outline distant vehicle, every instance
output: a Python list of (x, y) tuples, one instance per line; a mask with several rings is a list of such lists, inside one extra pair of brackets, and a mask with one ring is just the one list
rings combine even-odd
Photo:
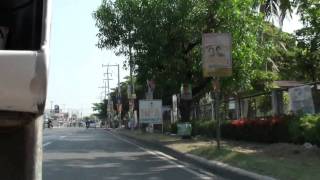
[(97, 127), (97, 123), (95, 121), (91, 120), (87, 121), (86, 122), (86, 126), (87, 130), (89, 128), (96, 128)]
[(96, 128), (97, 127), (97, 123), (94, 121), (90, 121), (89, 123), (89, 127), (92, 128)]
[(48, 128), (53, 128), (53, 125), (52, 120), (48, 120), (47, 125)]

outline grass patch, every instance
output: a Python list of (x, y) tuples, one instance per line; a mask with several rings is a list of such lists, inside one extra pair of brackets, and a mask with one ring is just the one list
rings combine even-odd
[(285, 180), (316, 180), (320, 179), (320, 149), (316, 149), (309, 151), (300, 146), (289, 144), (281, 144), (262, 145), (238, 141), (222, 141), (223, 147), (219, 152), (216, 148), (216, 143), (213, 141), (200, 139), (184, 140), (177, 136), (168, 136), (160, 134), (145, 133), (137, 131), (125, 131), (127, 130), (121, 132), (123, 133), (136, 138), (163, 143), (167, 147), (174, 149), (183, 153), (189, 153), (209, 159), (218, 161), (237, 167), (261, 174), (266, 175)]
[(242, 153), (230, 150), (231, 149), (224, 148), (219, 151), (213, 146), (207, 146), (205, 147), (200, 147), (189, 152), (189, 153), (200, 156), (205, 158), (214, 160), (226, 163), (230, 165), (251, 171), (281, 179), (288, 180), (292, 179), (307, 180), (316, 180), (320, 179), (320, 170), (319, 172), (320, 163), (319, 159), (310, 159), (306, 160), (302, 159), (300, 161), (288, 159), (283, 157), (269, 157), (259, 153), (249, 154)]

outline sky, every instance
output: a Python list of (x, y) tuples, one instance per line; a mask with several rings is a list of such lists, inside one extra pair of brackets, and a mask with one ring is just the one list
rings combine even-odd
[[(95, 25), (95, 21), (92, 16), (93, 11), (95, 11), (100, 4), (102, 0), (54, 0), (52, 3), (52, 15), (51, 34), (50, 51), (49, 74), (48, 94), (47, 98), (46, 109), (51, 108), (51, 104), (57, 104), (64, 110), (80, 111), (85, 115), (92, 113), (92, 103), (99, 102), (103, 96), (101, 87), (104, 86), (103, 79), (103, 75), (107, 68), (102, 68), (102, 64), (122, 64), (125, 57), (121, 57), (115, 56), (113, 51), (109, 50), (101, 50), (96, 47), (98, 39), (96, 35), (98, 31)], [(110, 68), (111, 73), (114, 80), (110, 81), (110, 88), (117, 87), (117, 68)], [(120, 75), (121, 79), (129, 73), (121, 68)]]
[[(88, 115), (92, 113), (92, 103), (99, 102), (103, 96), (103, 89), (98, 87), (104, 86), (103, 79), (103, 75), (106, 71), (106, 68), (102, 68), (102, 64), (122, 64), (125, 59), (123, 56), (116, 56), (112, 50), (99, 49), (95, 46), (98, 40), (96, 36), (98, 30), (95, 25), (95, 21), (91, 15), (97, 8), (101, 4), (101, 0), (52, 0), (52, 13), (51, 36), (50, 49), (49, 76), (48, 93), (46, 107), (48, 110), (53, 105), (59, 105), (64, 111), (75, 112), (82, 112), (83, 115)], [(291, 18), (287, 18), (284, 23), (283, 30), (291, 33), (295, 30), (301, 27), (298, 16), (295, 15)], [(111, 68), (112, 78), (110, 82), (110, 88), (117, 87), (117, 68)], [(120, 70), (120, 78), (121, 80), (130, 73), (122, 68)]]

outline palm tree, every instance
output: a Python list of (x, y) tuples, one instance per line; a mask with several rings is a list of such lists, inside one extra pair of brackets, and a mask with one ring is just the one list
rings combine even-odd
[(285, 18), (289, 13), (290, 17), (293, 11), (294, 2), (297, 0), (256, 0), (255, 7), (256, 8), (258, 9), (260, 13), (263, 13), (266, 19), (269, 20), (273, 20), (274, 17), (278, 18), (278, 22), (281, 27)]

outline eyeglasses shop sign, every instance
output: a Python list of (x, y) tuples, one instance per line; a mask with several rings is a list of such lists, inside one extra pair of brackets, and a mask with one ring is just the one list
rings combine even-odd
[(139, 100), (139, 115), (140, 123), (161, 124), (162, 124), (162, 100)]
[(203, 72), (203, 76), (206, 77), (211, 77), (230, 76), (232, 73), (232, 59), (231, 55), (232, 45), (232, 41), (231, 34), (229, 33), (207, 33), (202, 35), (202, 54)]

